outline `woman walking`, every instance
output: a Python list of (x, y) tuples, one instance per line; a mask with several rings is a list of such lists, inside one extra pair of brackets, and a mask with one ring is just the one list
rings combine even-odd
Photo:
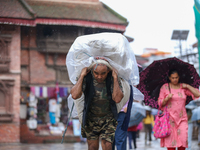
[(192, 96), (193, 99), (200, 97), (200, 93), (197, 89), (193, 87), (188, 84), (183, 83), (179, 83), (179, 75), (178, 71), (173, 69), (169, 71), (168, 76), (168, 83), (166, 83), (161, 87), (159, 96), (158, 101), (158, 103), (163, 111), (166, 106), (170, 116), (171, 133), (168, 137), (162, 138), (161, 139), (161, 147), (167, 147), (168, 150), (175, 150), (178, 146), (178, 150), (186, 150), (184, 149), (188, 147), (188, 140), (187, 142), (188, 136), (188, 120), (186, 111), (185, 107), (186, 99), (187, 96)]
[(149, 144), (151, 144), (152, 138), (151, 133), (152, 135), (152, 128), (154, 125), (154, 116), (152, 115), (150, 110), (147, 110), (146, 113), (146, 118), (143, 119), (145, 134), (145, 144), (147, 144), (147, 138), (148, 136)]

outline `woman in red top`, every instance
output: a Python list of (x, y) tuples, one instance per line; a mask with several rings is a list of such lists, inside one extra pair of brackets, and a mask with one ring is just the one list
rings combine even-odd
[(137, 148), (136, 143), (137, 127), (137, 125), (129, 127), (127, 131), (128, 131), (129, 145), (129, 149), (132, 149), (132, 144), (131, 143), (133, 139), (134, 148), (136, 149)]

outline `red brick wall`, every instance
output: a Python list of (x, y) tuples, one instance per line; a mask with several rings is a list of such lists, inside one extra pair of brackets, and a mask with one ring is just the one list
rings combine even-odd
[(29, 54), (28, 50), (22, 50), (21, 53), (21, 65), (28, 65), (29, 63)]
[(0, 143), (9, 143), (13, 142), (15, 143), (20, 141), (20, 137), (19, 132), (20, 132), (19, 121), (20, 99), (20, 57), (21, 53), (20, 39), (21, 41), (20, 34), (20, 27), (18, 26), (12, 26), (8, 25), (6, 26), (5, 27), (3, 35), (4, 34), (11, 34), (12, 36), (11, 42), (10, 45), (10, 52), (9, 50), (11, 60), (10, 65), (10, 72), (5, 74), (0, 74), (0, 79), (3, 80), (14, 80), (13, 95), (11, 96), (12, 100), (11, 101), (11, 105), (13, 112), (11, 113), (15, 116), (13, 116), (13, 121), (8, 123), (2, 122), (0, 122)]
[[(54, 69), (48, 68), (45, 63), (45, 54), (37, 51), (36, 40), (36, 28), (34, 27), (23, 27), (22, 30), (22, 41), (21, 41), (23, 50), (22, 48), (21, 53), (22, 51), (21, 60), (21, 65), (25, 67), (22, 67), (22, 75), (21, 73), (22, 81), (23, 81), (29, 84), (38, 85), (39, 83), (39, 85), (43, 84), (44, 85), (49, 81), (55, 81), (56, 77), (56, 73)], [(48, 64), (53, 65), (53, 57), (50, 55), (49, 54)]]
[(0, 124), (0, 143), (16, 143), (20, 142), (20, 138), (19, 133), (20, 132), (19, 128), (19, 124), (13, 124), (15, 123), (8, 124), (4, 123), (6, 124)]
[(65, 66), (66, 64), (66, 56), (67, 55), (63, 54), (58, 56), (56, 64), (58, 65)]
[(30, 60), (30, 83), (33, 84), (46, 84), (46, 82), (51, 81), (55, 81), (56, 77), (56, 74), (54, 69), (47, 68), (47, 66), (45, 64), (45, 58), (44, 54), (38, 52), (34, 50), (33, 50), (31, 51), (30, 52), (30, 57), (31, 55)]
[[(56, 70), (52, 68), (48, 67), (48, 65), (54, 66), (54, 55), (56, 54), (48, 54), (48, 58), (46, 63), (45, 53), (42, 53), (37, 51), (36, 38), (36, 28), (34, 27), (22, 27), (22, 32), (21, 34), (22, 38), (21, 44), (22, 42), (21, 59), (21, 65), (23, 66), (21, 72), (22, 70), (21, 78), (22, 76), (22, 82), (26, 82), (27, 84), (38, 85), (45, 85), (49, 82), (55, 82), (56, 80)], [(66, 58), (66, 54), (58, 54), (55, 63), (59, 66), (65, 66)]]

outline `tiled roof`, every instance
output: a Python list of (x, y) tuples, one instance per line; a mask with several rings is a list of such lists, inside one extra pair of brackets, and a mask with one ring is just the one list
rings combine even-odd
[(17, 25), (36, 26), (37, 24), (62, 25), (69, 25), (89, 27), (98, 28), (110, 29), (119, 31), (124, 32), (128, 23), (127, 19), (122, 16), (104, 4), (98, 1), (94, 2), (81, 2), (76, 1), (76, 2), (72, 1), (42, 0), (0, 0), (0, 24), (13, 24)]
[(27, 7), (23, 0), (0, 0), (0, 18), (10, 18), (27, 19), (32, 19), (33, 17), (32, 11), (31, 13), (28, 7), (27, 9)]
[(116, 12), (114, 11), (104, 4), (100, 2), (86, 3), (82, 3), (62, 2), (56, 2), (48, 1), (50, 2), (44, 1), (31, 1), (27, 0), (27, 2), (37, 15), (37, 18), (47, 18), (66, 19), (85, 20), (89, 21), (93, 21), (109, 23), (120, 24), (126, 25), (128, 24), (127, 19), (123, 17)]

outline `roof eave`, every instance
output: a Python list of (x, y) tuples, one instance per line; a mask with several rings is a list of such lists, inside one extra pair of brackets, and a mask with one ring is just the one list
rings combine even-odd
[(91, 21), (81, 20), (67, 19), (63, 19), (45, 18), (39, 18), (28, 20), (29, 19), (13, 18), (0, 18), (0, 24), (9, 24), (25, 26), (36, 26), (37, 24), (52, 25), (61, 25), (78, 26), (85, 27), (98, 28), (109, 29), (116, 30), (121, 32), (125, 32), (126, 28), (126, 25), (118, 24), (109, 23), (99, 22)]

